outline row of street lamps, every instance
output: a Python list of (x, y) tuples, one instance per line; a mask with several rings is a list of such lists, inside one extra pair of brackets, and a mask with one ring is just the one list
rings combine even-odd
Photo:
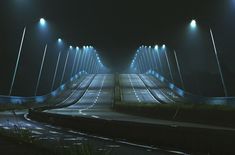
[[(131, 70), (137, 71), (139, 73), (144, 73), (148, 71), (150, 69), (157, 69), (157, 71), (163, 75), (164, 73), (162, 61), (161, 56), (161, 51), (163, 51), (164, 56), (165, 54), (165, 59), (169, 70), (169, 74), (172, 82), (173, 84), (175, 81), (173, 77), (171, 64), (170, 63), (168, 53), (166, 49), (166, 45), (164, 43), (160, 49), (158, 45), (157, 44), (154, 48), (145, 46), (141, 46), (137, 51), (132, 61), (130, 66)], [(213, 47), (220, 76), (223, 87), (225, 97), (229, 96), (228, 95), (227, 90), (224, 79), (221, 67), (215, 42), (213, 34), (211, 28), (210, 30), (210, 34)], [(177, 55), (176, 51), (174, 49), (174, 55), (175, 61), (177, 66), (176, 66), (178, 71), (182, 88), (185, 90), (185, 87), (182, 74)], [(190, 23), (190, 28), (191, 30), (195, 30), (197, 28), (197, 24), (196, 20), (192, 20)]]
[[(105, 67), (102, 63), (98, 55), (96, 50), (91, 46), (83, 46), (83, 48), (76, 47), (75, 50), (75, 55), (72, 61), (73, 62), (70, 75), (72, 80), (73, 75), (77, 76), (78, 71), (84, 71), (88, 73), (98, 73), (100, 70), (105, 68)], [(22, 49), (25, 37), (26, 31), (26, 27), (24, 27), (24, 28), (19, 49), (17, 58), (13, 75), (9, 92), (9, 94), (7, 95), (11, 96), (12, 94), (12, 90), (13, 90), (16, 77), (19, 66), (20, 58), (21, 60)], [(37, 96), (38, 92), (38, 87), (39, 89), (43, 69), (44, 67), (45, 60), (47, 53), (48, 48), (48, 44), (46, 44), (44, 50), (39, 72), (37, 79), (36, 86), (34, 94), (34, 96)], [(56, 78), (58, 74), (58, 68), (61, 62), (62, 49), (60, 48), (60, 50), (58, 54), (54, 72), (50, 91), (53, 92), (55, 86)], [(65, 75), (67, 71), (69, 58), (70, 53), (74, 51), (74, 48), (70, 45), (67, 51), (66, 59), (64, 64), (63, 65), (63, 69), (60, 82), (60, 85), (62, 85), (64, 81)], [(46, 20), (42, 17), (39, 21), (39, 23), (40, 27), (45, 28), (47, 24)], [(63, 41), (60, 37), (57, 41), (58, 45), (61, 46), (63, 43)]]

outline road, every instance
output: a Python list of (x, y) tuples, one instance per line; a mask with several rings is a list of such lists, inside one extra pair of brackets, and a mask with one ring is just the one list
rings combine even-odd
[[(194, 127), (204, 129), (209, 129), (229, 131), (235, 131), (233, 128), (205, 125), (195, 123), (179, 122), (154, 119), (144, 117), (125, 114), (116, 112), (112, 109), (114, 101), (114, 84), (115, 79), (114, 75), (108, 74), (99, 74), (97, 75), (91, 75), (85, 76), (82, 80), (78, 81), (72, 85), (71, 89), (69, 89), (57, 98), (57, 108), (49, 110), (45, 110), (44, 112), (58, 114), (62, 115), (79, 116), (91, 118), (96, 118), (108, 120), (116, 120), (161, 125), (172, 127)], [(146, 146), (130, 143), (124, 140), (115, 140), (103, 137), (99, 137), (82, 133), (37, 122), (27, 119), (27, 111), (19, 111), (15, 113), (9, 112), (0, 112), (0, 128), (11, 131), (15, 131), (16, 127), (22, 130), (28, 130), (31, 132), (32, 136), (46, 145), (49, 143), (58, 145), (58, 141), (62, 142), (63, 145), (80, 145), (87, 142), (92, 145), (95, 151), (109, 150), (111, 149), (114, 154), (179, 154), (186, 154), (184, 153), (172, 150), (162, 150), (152, 146)], [(147, 75), (123, 74), (119, 76), (119, 80), (121, 92), (121, 98), (124, 103), (126, 102), (146, 104), (153, 103), (151, 104), (174, 103), (182, 99), (174, 92), (173, 92), (162, 83), (153, 77)]]
[(121, 100), (124, 102), (149, 103), (161, 103), (157, 100), (156, 100), (149, 90), (146, 88), (145, 84), (137, 74), (122, 74), (124, 75), (120, 75), (120, 86), (122, 91), (121, 92)]
[(120, 82), (122, 93), (122, 97), (121, 97), (123, 102), (146, 103), (154, 104), (165, 103), (176, 103), (176, 102), (181, 100), (179, 95), (168, 88), (166, 85), (155, 78), (154, 77), (143, 74), (122, 74), (124, 75), (120, 75)]
[(89, 143), (93, 148), (96, 153), (109, 150), (111, 150), (113, 154), (133, 154), (133, 153), (138, 155), (145, 154), (149, 155), (154, 154), (164, 155), (167, 154), (171, 155), (172, 154), (177, 154), (170, 151), (166, 151), (155, 148), (154, 147), (142, 146), (135, 144), (119, 141), (115, 141), (111, 139), (102, 137), (92, 136), (94, 135), (89, 135), (75, 131), (70, 130), (52, 126), (48, 124), (41, 123), (35, 122), (29, 119), (25, 115), (27, 111), (17, 111), (15, 116), (12, 112), (0, 112), (0, 128), (2, 128), (9, 132), (16, 132), (16, 130), (26, 130), (30, 132), (33, 138), (40, 142), (42, 144), (46, 146), (51, 145), (57, 145), (57, 147), (64, 147), (74, 145), (72, 146), (80, 145), (85, 143)]
[[(148, 155), (155, 154), (163, 155), (180, 154), (184, 154), (184, 153), (172, 150), (162, 150), (156, 147), (140, 145), (127, 142), (124, 140), (115, 140), (103, 137), (99, 137), (92, 135), (87, 135), (87, 134), (58, 127), (51, 126), (50, 124), (46, 124), (33, 121), (27, 118), (27, 111), (17, 111), (15, 112), (8, 111), (4, 112), (0, 112), (0, 128), (10, 132), (15, 132), (21, 130), (25, 130), (30, 131), (32, 137), (39, 141), (44, 145), (48, 146), (50, 144), (54, 145), (60, 148), (62, 143), (64, 147), (74, 145), (80, 145), (84, 143), (89, 143), (96, 152), (101, 152), (105, 150), (111, 150), (113, 154), (134, 154), (139, 155), (144, 154)], [(114, 112), (111, 109), (113, 103), (114, 77), (113, 75), (89, 75), (84, 78), (81, 82), (74, 85), (70, 89), (65, 92), (66, 95), (62, 95), (56, 100), (60, 101), (57, 105), (66, 107), (50, 110), (46, 112), (55, 113), (69, 115), (79, 115), (83, 116), (96, 118), (115, 119), (128, 119), (128, 118), (137, 120), (140, 119), (136, 116), (127, 115)]]
[[(73, 104), (62, 108), (53, 109), (43, 111), (45, 112), (57, 114), (75, 116), (79, 116), (91, 118), (96, 118), (108, 120), (128, 121), (133, 122), (165, 125), (172, 127), (181, 127), (179, 126), (188, 127), (194, 127), (208, 129), (226, 130), (231, 131), (235, 131), (235, 129), (210, 125), (205, 125), (196, 123), (180, 122), (164, 120), (155, 119), (121, 113), (113, 111), (112, 107), (114, 100), (114, 93), (113, 95), (114, 87), (114, 75), (100, 74), (93, 77), (94, 75), (89, 75), (94, 78), (90, 83), (82, 97)], [(169, 101), (173, 100), (173, 103), (180, 99), (178, 95), (173, 92), (170, 93), (170, 89), (164, 88), (167, 87), (158, 80), (154, 81), (155, 79), (150, 76), (146, 75), (127, 74), (119, 75), (122, 96), (123, 102), (131, 102), (138, 103), (138, 98), (142, 100), (141, 104), (149, 103), (151, 102), (154, 104), (160, 104), (162, 100)], [(161, 89), (160, 93), (162, 98), (155, 98), (153, 92), (160, 88)], [(75, 98), (72, 96), (77, 94), (70, 95), (70, 98)], [(129, 95), (124, 94), (128, 90)], [(68, 104), (64, 101), (62, 101), (64, 105)], [(79, 84), (83, 86), (83, 83)], [(84, 81), (88, 78), (87, 76)], [(147, 101), (144, 100), (146, 97)], [(172, 118), (174, 115), (172, 113)]]

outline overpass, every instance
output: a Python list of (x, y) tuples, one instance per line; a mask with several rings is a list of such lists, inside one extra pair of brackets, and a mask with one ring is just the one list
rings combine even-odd
[[(226, 149), (232, 145), (230, 141), (225, 142), (228, 137), (234, 134), (235, 128), (228, 126), (212, 125), (190, 122), (184, 122), (152, 118), (120, 112), (115, 107), (119, 104), (153, 105), (189, 103), (230, 104), (234, 104), (234, 98), (210, 98), (193, 95), (183, 90), (183, 79), (181, 87), (177, 87), (174, 83), (174, 79), (168, 80), (168, 78), (163, 76), (164, 71), (160, 67), (160, 62), (163, 59), (157, 58), (158, 54), (154, 48), (146, 47), (140, 47), (130, 65), (128, 73), (122, 74), (111, 74), (107, 68), (103, 65), (94, 48), (86, 48), (81, 52), (82, 56), (78, 59), (74, 61), (77, 66), (71, 77), (65, 82), (47, 95), (28, 97), (6, 96), (1, 96), (0, 101), (5, 103), (22, 104), (29, 102), (40, 103), (40, 106), (29, 110), (29, 114), (26, 110), (20, 111), (13, 111), (1, 112), (0, 127), (5, 130), (14, 132), (16, 127), (23, 130), (29, 130), (32, 136), (45, 145), (56, 143), (58, 137), (67, 145), (73, 145), (87, 141), (91, 142), (94, 147), (95, 151), (99, 150), (112, 149), (114, 153), (123, 154), (133, 153), (146, 154), (185, 154), (197, 151), (213, 152), (217, 149), (212, 149), (211, 145), (219, 147), (218, 141), (223, 141), (226, 145)], [(203, 140), (212, 138), (215, 133), (220, 137), (209, 145), (191, 147), (197, 143), (202, 143)], [(179, 110), (178, 108), (171, 116), (173, 118), (177, 117)], [(207, 135), (204, 139), (196, 137), (201, 133)], [(185, 134), (185, 139), (177, 141), (180, 135)], [(193, 130), (195, 135), (189, 133)], [(225, 137), (222, 133), (226, 132)], [(172, 135), (166, 138), (168, 134)]]

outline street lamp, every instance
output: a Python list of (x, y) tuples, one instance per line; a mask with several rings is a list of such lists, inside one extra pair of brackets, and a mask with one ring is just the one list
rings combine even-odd
[(165, 51), (166, 46), (164, 43), (162, 46), (162, 47)]
[(61, 80), (60, 85), (62, 85), (64, 78), (65, 73), (67, 65), (68, 59), (70, 53), (70, 49), (71, 51), (73, 47), (71, 46), (70, 46), (68, 51), (67, 54), (64, 66)]
[(174, 52), (175, 59), (176, 61), (177, 67), (179, 74), (182, 88), (185, 90), (185, 88), (182, 76), (181, 70), (179, 65), (178, 58), (175, 50)]
[(46, 20), (44, 18), (40, 18), (40, 21), (39, 22), (41, 26), (45, 26), (46, 24)]
[[(157, 53), (157, 56), (159, 61), (161, 73), (164, 74), (161, 72), (163, 72), (161, 58), (160, 57), (158, 44), (157, 46), (156, 44), (155, 49)], [(164, 47), (164, 46), (163, 45), (163, 47)]]
[[(215, 43), (213, 33), (211, 28), (210, 30), (210, 34), (213, 46), (216, 59), (216, 61), (217, 63), (220, 76), (223, 87), (224, 93), (226, 98), (228, 96), (227, 89), (227, 87), (226, 87), (222, 71), (218, 56), (217, 51), (216, 45)], [(192, 29), (196, 29), (197, 26), (196, 21), (197, 20), (192, 20), (190, 24), (190, 26)]]
[(9, 96), (11, 96), (13, 87), (14, 85), (15, 80), (16, 76), (16, 75), (18, 68), (19, 63), (21, 54), (23, 44), (26, 31), (26, 26), (23, 31), (22, 37), (19, 50), (16, 63), (14, 72), (11, 84), (9, 92)]
[(79, 71), (79, 67), (81, 55), (82, 54), (80, 49), (78, 49), (79, 54), (78, 52), (77, 62), (75, 70), (76, 75)]
[[(9, 92), (9, 94), (7, 95), (11, 96), (13, 87), (15, 82), (16, 74), (18, 70), (19, 63), (21, 55), (22, 49), (23, 44), (26, 32), (26, 27), (25, 25), (22, 36), (19, 50), (17, 58), (15, 67), (13, 76)], [(42, 18), (39, 20), (39, 24), (42, 26), (45, 26), (46, 24), (46, 22), (44, 18)], [(47, 46), (46, 44), (44, 51), (44, 55), (46, 54)], [(37, 91), (36, 89), (35, 93)], [(43, 60), (44, 62), (44, 57)], [(42, 65), (43, 67), (43, 64)], [(40, 81), (40, 78), (39, 79)]]
[(38, 89), (40, 82), (42, 72), (44, 64), (46, 54), (47, 50), (47, 45), (46, 43), (45, 47), (42, 60), (41, 63), (41, 65), (39, 73), (37, 82), (35, 92), (34, 96), (35, 95), (36, 97)]
[(71, 76), (72, 78), (74, 70), (75, 66), (75, 63), (77, 59), (77, 55), (79, 50), (79, 47), (76, 47), (76, 51), (73, 64), (72, 69)]
[[(57, 73), (58, 67), (60, 60), (61, 55), (61, 51), (60, 51), (57, 58), (57, 61), (54, 74), (51, 88), (51, 93), (53, 90), (55, 81)], [(59, 46), (62, 42), (62, 41), (59, 37), (58, 42)]]
[(225, 97), (229, 96), (228, 95), (227, 89), (225, 83), (222, 71), (221, 67), (217, 53), (217, 49), (215, 43), (213, 33), (211, 29), (210, 30), (211, 39), (212, 41), (214, 50), (217, 63), (219, 72), (220, 74), (221, 79), (224, 91)]
[(162, 47), (164, 51), (167, 62), (170, 74), (172, 82), (174, 83), (173, 75), (172, 72), (169, 60), (167, 52), (166, 47), (164, 44), (163, 47)]
[[(37, 94), (38, 89), (40, 82), (42, 72), (44, 64), (45, 58), (47, 51), (47, 44), (46, 44), (44, 49), (43, 56), (41, 63), (41, 65), (38, 77), (36, 85), (36, 87), (34, 95), (36, 96)], [(46, 23), (45, 19), (43, 18), (42, 17), (39, 21), (40, 26), (45, 27)]]
[(193, 29), (195, 29), (197, 26), (196, 20), (192, 20), (190, 24), (190, 27)]
[(59, 45), (61, 42), (62, 44), (62, 39), (60, 37), (58, 40)]

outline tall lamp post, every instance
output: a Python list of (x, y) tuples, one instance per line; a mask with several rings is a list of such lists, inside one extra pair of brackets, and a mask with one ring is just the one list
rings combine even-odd
[(76, 51), (73, 64), (71, 74), (71, 78), (73, 75), (73, 73), (75, 68), (75, 64), (77, 59), (77, 55), (79, 50), (79, 47), (76, 47)]
[(60, 85), (62, 85), (64, 78), (65, 73), (67, 65), (68, 59), (70, 53), (70, 49), (71, 51), (73, 47), (71, 46), (70, 46), (68, 51), (67, 54), (64, 66), (61, 80)]
[(40, 82), (42, 72), (44, 64), (46, 54), (47, 50), (47, 45), (46, 43), (44, 50), (43, 56), (40, 69), (38, 77), (35, 91), (34, 95), (36, 96), (38, 91), (38, 89)]
[[(218, 66), (218, 68), (221, 80), (223, 87), (225, 97), (229, 96), (228, 95), (227, 89), (224, 79), (222, 71), (220, 62), (218, 57), (217, 50), (213, 34), (212, 30), (210, 28), (210, 35), (212, 42), (215, 55), (217, 64)], [(192, 20), (190, 24), (191, 29), (196, 29), (197, 25), (196, 20)]]
[[(55, 69), (53, 79), (51, 89), (51, 93), (53, 91), (54, 87), (55, 81), (57, 74), (59, 64), (61, 55), (61, 50), (58, 55)], [(60, 43), (61, 45), (62, 41), (59, 37), (58, 42), (59, 45)]]
[(214, 39), (213, 33), (211, 29), (210, 28), (210, 33), (213, 45), (214, 50), (217, 63), (220, 76), (221, 77), (221, 81), (223, 86), (225, 97), (229, 96), (228, 95), (227, 89), (224, 79), (220, 63), (217, 52), (217, 50)]
[(174, 84), (174, 82), (173, 76), (172, 72), (169, 60), (167, 52), (165, 45), (162, 46), (162, 47), (164, 51), (167, 62), (170, 74), (171, 79)]
[(163, 72), (161, 58), (160, 57), (158, 44), (157, 46), (156, 44), (155, 49), (157, 53), (158, 60), (160, 65), (161, 74), (164, 74), (161, 72)]
[[(36, 96), (38, 91), (38, 89), (40, 82), (42, 72), (44, 64), (45, 58), (47, 51), (47, 47), (48, 47), (46, 43), (43, 54), (43, 57), (41, 63), (39, 74), (37, 80), (35, 91), (34, 96)], [(46, 25), (46, 20), (43, 18), (41, 18), (39, 22), (40, 25), (43, 29)]]
[(182, 76), (181, 70), (179, 65), (178, 58), (175, 50), (174, 52), (175, 59), (176, 61), (177, 67), (179, 74), (182, 88), (185, 90), (185, 88)]
[(26, 26), (23, 31), (22, 37), (19, 50), (17, 59), (14, 72), (11, 84), (9, 92), (9, 96), (11, 96), (13, 87), (14, 85), (15, 80), (16, 76), (16, 75), (18, 68), (19, 63), (21, 54), (23, 44), (26, 31)]

